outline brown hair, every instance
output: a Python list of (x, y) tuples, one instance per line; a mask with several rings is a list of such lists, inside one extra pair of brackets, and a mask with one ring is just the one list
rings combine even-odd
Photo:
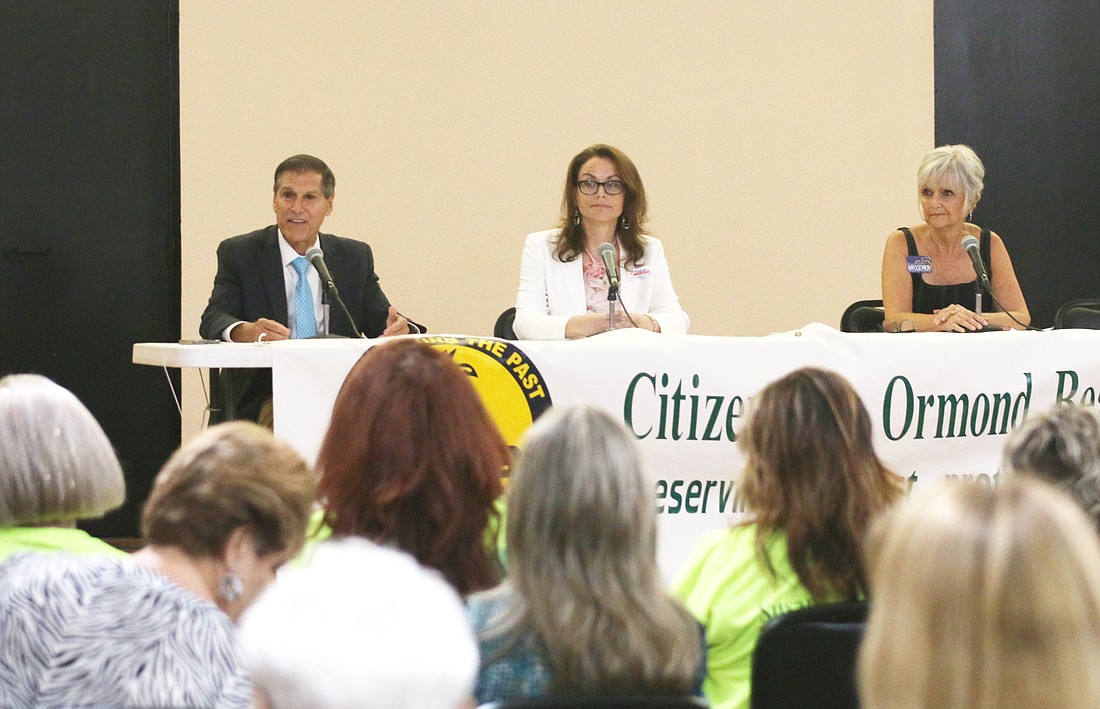
[(854, 601), (866, 590), (866, 575), (861, 554), (866, 533), (872, 519), (902, 495), (900, 479), (888, 470), (873, 451), (871, 420), (856, 392), (841, 375), (815, 368), (802, 368), (769, 385), (756, 397), (747, 432), (739, 441), (747, 459), (741, 483), (745, 502), (754, 515), (758, 556), (767, 568), (772, 569), (764, 551), (768, 538), (777, 531), (786, 533), (788, 557), (802, 585), (820, 602), (833, 593)]
[(587, 161), (594, 157), (600, 157), (610, 160), (616, 167), (616, 171), (625, 184), (622, 217), (628, 221), (629, 228), (624, 229), (621, 220), (617, 232), (617, 238), (626, 256), (626, 264), (639, 264), (644, 256), (644, 246), (640, 236), (644, 231), (647, 215), (647, 204), (644, 187), (639, 172), (628, 156), (617, 148), (603, 144), (595, 144), (582, 151), (573, 158), (568, 167), (562, 198), (561, 233), (553, 256), (563, 262), (574, 261), (584, 250), (585, 235), (582, 224), (574, 224), (574, 215), (577, 210), (577, 182), (580, 170)]
[(177, 547), (195, 557), (220, 556), (235, 529), (246, 527), (252, 531), (256, 555), (262, 555), (297, 548), (303, 543), (316, 488), (315, 477), (308, 465), (290, 445), (275, 438), (267, 429), (248, 422), (230, 422), (211, 427), (180, 448), (165, 464), (157, 478), (142, 515), (142, 530), (145, 540), (152, 545)]
[(509, 450), (463, 370), (443, 352), (415, 340), (398, 340), (370, 348), (351, 369), (336, 399), (330, 424), (317, 461), (321, 472), (320, 495), (325, 509), (324, 520), (335, 536), (360, 536), (407, 551), (424, 565), (438, 570), (462, 595), (494, 586), (499, 576), (494, 540), (499, 517), (493, 505), (502, 492), (501, 477), (510, 461)]

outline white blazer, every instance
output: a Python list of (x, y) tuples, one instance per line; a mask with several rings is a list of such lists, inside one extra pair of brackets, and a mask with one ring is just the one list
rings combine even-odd
[[(565, 339), (565, 325), (571, 317), (588, 313), (581, 257), (565, 263), (552, 257), (560, 234), (560, 228), (528, 234), (524, 245), (514, 324), (516, 335), (521, 339)], [(620, 302), (632, 316), (647, 314), (657, 321), (663, 333), (682, 334), (687, 332), (690, 322), (673, 288), (662, 244), (658, 239), (643, 235), (644, 255), (642, 261), (630, 269), (620, 262)]]

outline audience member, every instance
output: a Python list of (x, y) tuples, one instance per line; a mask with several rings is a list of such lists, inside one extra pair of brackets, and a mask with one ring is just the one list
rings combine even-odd
[(475, 693), (479, 703), (546, 694), (686, 694), (700, 689), (704, 668), (702, 628), (665, 589), (656, 564), (656, 505), (654, 483), (645, 472), (637, 443), (622, 424), (594, 408), (549, 411), (532, 427), (508, 492), (508, 580), (499, 587), (470, 599), (470, 615), (480, 640), (482, 664)]
[(244, 615), (241, 626), (241, 645), (256, 686), (272, 709), (453, 709), (470, 703), (477, 666), (477, 648), (460, 599), (448, 583), (404, 553), (355, 538), (319, 543), (304, 566), (287, 569)]
[(18, 551), (65, 551), (75, 554), (125, 556), (123, 552), (75, 527), (77, 520), (96, 518), (120, 506), (126, 497), (123, 473), (111, 444), (95, 418), (72, 393), (44, 377), (32, 374), (14, 374), (0, 378), (0, 562)]
[(251, 707), (252, 688), (240, 656), (233, 622), (302, 544), (315, 491), (314, 474), (295, 451), (255, 424), (233, 423), (208, 429), (174, 454), (159, 474), (143, 512), (142, 527), (147, 546), (128, 559), (21, 553), (0, 567), (0, 707), (145, 706)]
[(869, 709), (1091, 709), (1100, 706), (1100, 545), (1085, 516), (1064, 496), (1041, 481), (1021, 478), (1005, 480), (997, 487), (975, 483), (950, 483), (918, 491), (875, 526), (867, 547), (873, 605), (860, 653), (859, 675), (862, 706)]
[(1045, 480), (1071, 496), (1089, 516), (1100, 532), (1100, 416), (1093, 408), (1064, 405), (1044, 414), (1030, 418), (1012, 433), (1004, 449), (1001, 470), (1007, 475), (1030, 475)]
[(615, 274), (620, 285), (614, 328), (636, 327), (658, 332), (684, 334), (690, 323), (674, 290), (661, 241), (646, 234), (647, 202), (640, 174), (628, 156), (613, 146), (596, 144), (576, 155), (568, 166), (562, 201), (560, 228), (528, 234), (522, 256), (514, 329), (520, 339), (559, 339), (584, 337), (609, 330), (609, 279), (599, 248), (613, 248)]
[(874, 454), (871, 419), (852, 386), (838, 374), (808, 367), (791, 373), (764, 388), (754, 400), (747, 427), (738, 438), (746, 459), (739, 493), (752, 515), (747, 523), (705, 534), (694, 550), (673, 588), (707, 629), (708, 669), (704, 692), (715, 709), (745, 708), (749, 706), (751, 657), (762, 625), (772, 617), (816, 603), (859, 600), (866, 595), (866, 577), (861, 556), (866, 532), (872, 519), (902, 495), (900, 480)]
[(496, 585), (500, 571), (495, 550), (497, 515), (494, 505), (502, 490), (501, 479), (510, 462), (510, 451), (462, 369), (445, 352), (408, 338), (371, 347), (351, 369), (335, 401), (331, 421), (316, 463), (321, 475), (319, 495), (324, 507), (324, 523), (336, 537), (359, 536), (405, 551), (429, 568), (438, 569), (462, 596)]

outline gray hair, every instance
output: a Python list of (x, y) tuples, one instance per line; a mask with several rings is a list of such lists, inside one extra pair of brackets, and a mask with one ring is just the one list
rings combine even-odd
[(1088, 515), (1100, 532), (1100, 415), (1094, 409), (1072, 405), (1061, 405), (1049, 412), (1029, 419), (1013, 432), (1005, 446), (1002, 458), (1002, 471), (1010, 475), (1029, 475), (1046, 480), (1073, 498)]
[(0, 527), (36, 524), (47, 522), (67, 522), (101, 516), (121, 505), (126, 497), (123, 472), (109, 440), (94, 417), (75, 395), (43, 376), (32, 374), (14, 374), (0, 378)]
[(508, 494), (507, 535), (510, 583), (521, 600), (520, 610), (510, 618), (514, 632), (534, 631), (546, 653), (556, 691), (587, 692), (611, 688), (674, 692), (689, 692), (700, 657), (700, 628), (681, 605), (667, 593), (656, 563), (656, 485), (647, 473), (636, 441), (622, 423), (594, 407), (550, 411), (531, 428)]
[(944, 184), (963, 190), (966, 200), (968, 213), (974, 209), (980, 199), (984, 185), (985, 167), (973, 149), (965, 144), (939, 146), (925, 155), (918, 169), (918, 191), (926, 187)]

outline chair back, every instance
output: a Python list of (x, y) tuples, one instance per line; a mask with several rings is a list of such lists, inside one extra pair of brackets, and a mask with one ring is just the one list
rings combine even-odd
[(856, 679), (856, 663), (859, 645), (865, 629), (868, 607), (865, 602), (820, 605), (801, 609), (773, 618), (763, 626), (754, 652), (751, 676), (751, 709), (859, 709)]
[(549, 695), (527, 698), (521, 698), (491, 702), (480, 705), (477, 709), (708, 709), (709, 705), (703, 698), (692, 695)]
[(883, 300), (857, 300), (847, 307), (841, 317), (840, 328), (842, 332), (856, 333), (875, 332), (882, 332), (884, 318)]
[(516, 307), (510, 307), (501, 313), (497, 319), (494, 328), (494, 337), (503, 339), (516, 340), (517, 338), (513, 328), (513, 324), (516, 313)]
[(1068, 301), (1058, 308), (1055, 315), (1054, 329), (1100, 329), (1100, 299), (1076, 299)]

